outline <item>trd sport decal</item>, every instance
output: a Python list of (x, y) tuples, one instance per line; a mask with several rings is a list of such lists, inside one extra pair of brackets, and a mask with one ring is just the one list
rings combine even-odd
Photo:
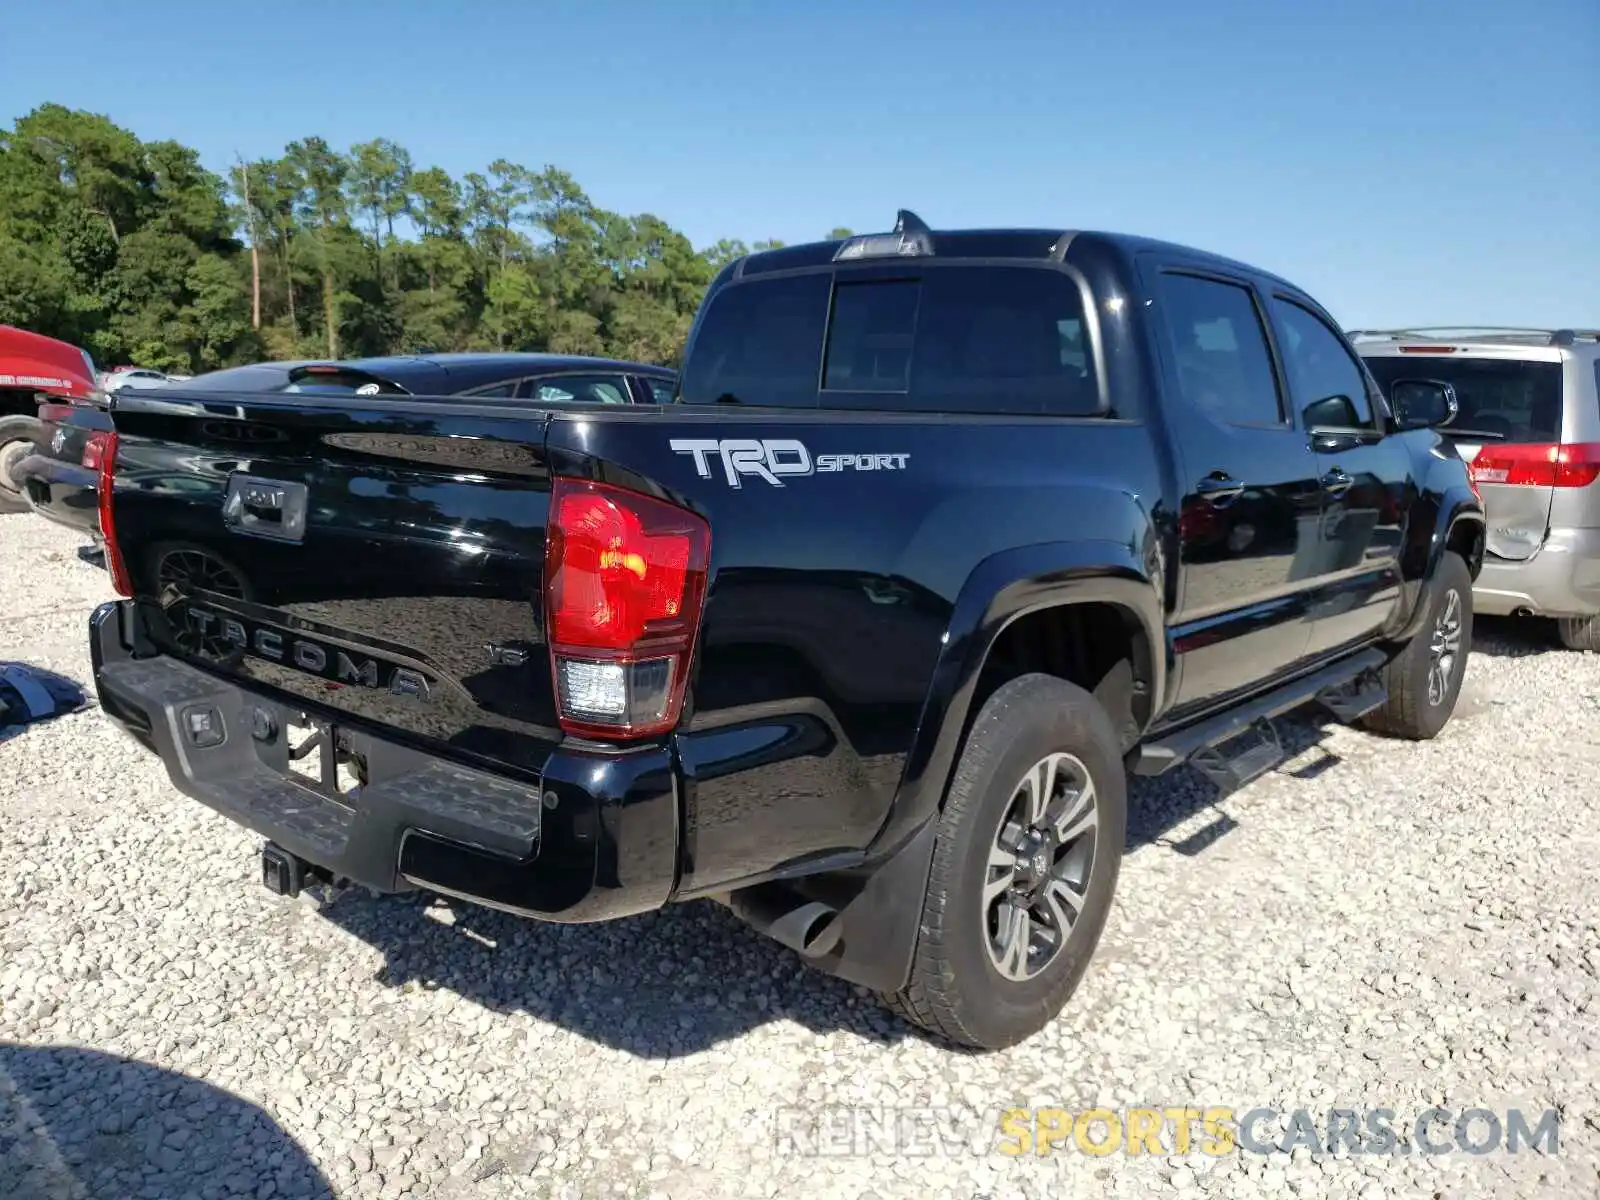
[(820, 454), (814, 457), (803, 443), (794, 439), (670, 439), (669, 446), (674, 453), (691, 455), (700, 478), (712, 478), (712, 457), (719, 459), (729, 487), (741, 488), (743, 476), (752, 476), (778, 487), (784, 486), (783, 478), (844, 471), (905, 470), (909, 460), (909, 453)]

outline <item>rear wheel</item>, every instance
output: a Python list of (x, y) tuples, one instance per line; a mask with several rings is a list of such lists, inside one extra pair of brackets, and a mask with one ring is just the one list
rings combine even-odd
[(22, 415), (0, 416), (0, 513), (27, 511), (29, 507), (22, 493), (22, 483), (16, 472), (23, 458), (31, 452), (35, 433), (40, 423), (33, 417)]
[(1427, 615), (1420, 631), (1383, 669), (1383, 681), (1389, 694), (1385, 704), (1363, 719), (1366, 726), (1377, 732), (1414, 740), (1427, 740), (1437, 735), (1449, 720), (1459, 696), (1472, 643), (1472, 577), (1462, 557), (1450, 551), (1442, 556), (1429, 590)]
[(901, 1016), (956, 1043), (990, 1049), (1013, 1045), (1043, 1028), (1059, 1012), (1083, 976), (1107, 919), (1120, 863), (1126, 824), (1126, 782), (1120, 748), (1109, 717), (1089, 693), (1054, 676), (1030, 674), (1003, 685), (984, 705), (968, 738), (940, 821), (911, 975), (906, 988), (883, 1000)]
[(1600, 617), (1563, 618), (1558, 621), (1559, 636), (1562, 642), (1568, 649), (1593, 652), (1600, 651)]

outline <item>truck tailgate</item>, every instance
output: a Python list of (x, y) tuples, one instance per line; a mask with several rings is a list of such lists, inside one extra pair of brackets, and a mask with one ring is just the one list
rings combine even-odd
[(539, 626), (541, 579), (550, 483), (543, 450), (547, 414), (529, 405), (309, 397), (204, 396), (151, 393), (118, 398), (111, 409), (119, 440), (113, 506), (116, 535), (151, 636), (160, 649), (204, 668), (400, 734), (463, 759), (480, 759), (520, 772), (536, 772), (559, 735)]

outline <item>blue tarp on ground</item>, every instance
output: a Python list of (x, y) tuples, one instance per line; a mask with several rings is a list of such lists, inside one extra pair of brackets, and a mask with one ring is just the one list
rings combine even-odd
[(13, 662), (0, 662), (0, 727), (9, 727), (46, 719), (76, 710), (85, 704), (84, 692), (72, 681), (49, 671)]

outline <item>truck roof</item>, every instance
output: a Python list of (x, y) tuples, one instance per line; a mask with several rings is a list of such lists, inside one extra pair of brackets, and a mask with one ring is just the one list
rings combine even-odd
[[(1196, 262), (1270, 278), (1297, 292), (1301, 290), (1281, 277), (1250, 264), (1174, 242), (1137, 235), (1106, 231), (1040, 227), (991, 228), (935, 230), (923, 229), (934, 245), (933, 258), (1063, 260), (1072, 242), (1086, 238), (1117, 249), (1129, 256), (1150, 252), (1182, 257)], [(731, 266), (732, 278), (826, 265), (834, 261), (843, 245), (858, 238), (886, 235), (856, 235), (851, 238), (801, 244), (750, 253)], [(915, 215), (907, 213), (903, 216), (920, 225)]]

